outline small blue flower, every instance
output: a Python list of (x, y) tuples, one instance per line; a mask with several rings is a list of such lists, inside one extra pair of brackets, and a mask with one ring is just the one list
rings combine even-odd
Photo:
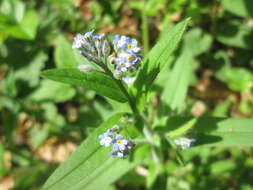
[(107, 147), (111, 145), (112, 145), (112, 150), (110, 153), (113, 158), (117, 158), (115, 157), (121, 158), (127, 155), (132, 149), (134, 145), (135, 144), (131, 141), (124, 138), (120, 135), (118, 134), (119, 128), (120, 127), (116, 125), (109, 129), (104, 133), (100, 135), (99, 134), (100, 144), (103, 146)]
[(116, 69), (119, 71), (126, 72), (128, 69), (129, 68), (133, 66), (136, 62), (140, 60), (141, 59), (134, 54), (126, 53), (120, 53), (116, 59)]
[(119, 61), (116, 61), (116, 70), (123, 72), (126, 72), (131, 65), (130, 63), (121, 61), (117, 60)]
[(74, 37), (74, 41), (72, 47), (73, 48), (79, 49), (80, 48), (85, 45), (85, 40), (88, 39), (92, 39), (92, 38), (101, 40), (105, 35), (106, 34), (93, 34), (94, 30), (90, 30), (92, 31), (86, 32), (86, 33), (82, 35), (83, 34), (78, 34)]
[(77, 48), (77, 49), (82, 47), (82, 46), (84, 42), (83, 40), (84, 36), (80, 34), (78, 34), (74, 37), (74, 41), (72, 47), (73, 48)]
[(114, 36), (113, 45), (116, 46), (117, 46), (119, 39), (120, 41), (121, 35), (116, 35)]
[(128, 142), (129, 141), (125, 139), (121, 136), (120, 135), (116, 136), (112, 141), (113, 145), (113, 150), (116, 150), (123, 151), (127, 149)]
[(105, 35), (106, 34), (93, 34), (93, 38), (101, 40)]
[(114, 158), (118, 157), (121, 158), (125, 156), (124, 152), (117, 149), (113, 149), (111, 153), (112, 157)]
[(116, 51), (117, 52), (121, 50), (125, 51), (129, 53), (138, 53), (140, 50), (141, 49), (137, 46), (138, 44), (137, 40), (134, 39), (129, 37), (119, 35), (115, 35), (115, 37), (113, 41), (113, 44)]
[(100, 143), (101, 145), (106, 147), (110, 146), (110, 145), (112, 142), (114, 134), (112, 130), (108, 129), (104, 134), (100, 135), (99, 134)]

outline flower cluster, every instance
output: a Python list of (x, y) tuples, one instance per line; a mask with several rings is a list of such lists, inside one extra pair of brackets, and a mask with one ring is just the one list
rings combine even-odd
[(180, 147), (180, 148), (184, 150), (190, 148), (193, 144), (195, 141), (196, 140), (192, 138), (180, 137), (174, 140), (174, 141), (176, 145)]
[(82, 35), (83, 34), (77, 34), (74, 39), (74, 42), (71, 48), (78, 49), (81, 54), (89, 60), (94, 61), (92, 62), (98, 63), (102, 62), (105, 57), (108, 57), (111, 51), (111, 49), (108, 41), (106, 38), (105, 34), (93, 34), (94, 30), (91, 31), (86, 33)]
[(124, 138), (120, 135), (117, 133), (119, 129), (119, 127), (117, 126), (115, 126), (111, 129), (109, 129), (104, 133), (100, 135), (99, 134), (100, 143), (102, 146), (109, 147), (111, 144), (112, 146), (112, 150), (110, 154), (111, 154), (113, 158), (119, 157), (120, 158), (126, 156), (133, 147), (134, 144), (131, 141)]
[(138, 55), (139, 51), (140, 53), (140, 48), (138, 47), (138, 43), (136, 40), (129, 37), (118, 35), (116, 35), (113, 41), (114, 50), (115, 50), (117, 56), (115, 59), (116, 66), (116, 70), (120, 72), (124, 72), (128, 71), (133, 72), (137, 69), (138, 65), (139, 64), (137, 63), (141, 61), (141, 59)]
[[(135, 72), (139, 66), (141, 59), (138, 54), (141, 50), (138, 46), (138, 42), (134, 39), (126, 36), (120, 35), (115, 35), (113, 42), (112, 41), (111, 45), (107, 39), (105, 34), (93, 34), (94, 30), (91, 31), (84, 34), (77, 34), (74, 39), (73, 48), (78, 49), (81, 54), (89, 60), (103, 67), (107, 67), (109, 63), (109, 65), (113, 65), (113, 72), (115, 77), (123, 79), (131, 72)], [(113, 45), (114, 51), (112, 52), (111, 46)]]

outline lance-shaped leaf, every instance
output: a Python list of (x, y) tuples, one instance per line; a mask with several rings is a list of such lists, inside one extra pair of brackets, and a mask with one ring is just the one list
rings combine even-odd
[(83, 190), (102, 189), (106, 187), (122, 176), (125, 173), (135, 166), (136, 163), (127, 161), (129, 159), (112, 158), (109, 153), (111, 148), (107, 148), (100, 145), (99, 142), (98, 136), (103, 133), (114, 125), (118, 124), (118, 122), (123, 115), (123, 113), (118, 113), (110, 118), (93, 132), (88, 137), (70, 157), (70, 158), (61, 165), (49, 178), (46, 182), (42, 189), (43, 190)]
[(167, 35), (163, 35), (161, 39), (158, 42), (152, 49), (144, 60), (137, 78), (131, 90), (134, 96), (136, 96), (137, 105), (140, 110), (143, 109), (143, 106), (145, 103), (147, 93), (151, 86), (153, 82), (162, 68), (170, 63), (170, 57), (172, 53), (176, 48), (186, 28), (189, 19), (186, 20), (178, 24), (174, 27), (171, 30)]
[[(191, 67), (192, 61), (192, 55), (186, 51), (184, 51), (182, 55), (178, 58), (172, 70), (169, 80), (166, 85), (161, 99), (166, 104), (164, 105), (169, 106), (170, 110), (171, 110), (178, 113), (182, 107), (183, 104), (187, 93), (188, 88), (192, 70), (192, 65)], [(168, 113), (166, 109), (164, 110)]]
[(112, 78), (100, 72), (82, 72), (76, 69), (54, 69), (50, 70), (47, 70), (43, 72), (42, 71), (42, 76), (52, 80), (69, 84), (79, 86), (96, 91), (99, 94), (115, 100), (121, 102), (125, 102), (128, 100), (127, 99), (115, 82)]
[(167, 135), (168, 138), (171, 138), (185, 134), (187, 131), (196, 134), (196, 145), (220, 146), (253, 146), (253, 119), (231, 118), (223, 118), (205, 117), (193, 119), (188, 117), (189, 118), (181, 117), (175, 117), (169, 119), (166, 126), (167, 130), (171, 130)]

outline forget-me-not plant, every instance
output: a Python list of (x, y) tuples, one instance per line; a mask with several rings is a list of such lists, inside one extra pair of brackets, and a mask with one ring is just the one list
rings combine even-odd
[[(120, 35), (115, 35), (112, 43), (109, 42), (105, 34), (94, 34), (94, 30), (82, 34), (78, 34), (75, 36), (72, 48), (78, 49), (81, 54), (87, 59), (100, 66), (106, 71), (113, 73), (113, 76), (117, 76), (117, 78), (122, 80), (128, 85), (132, 84), (135, 77), (129, 77), (127, 73), (133, 73), (138, 69), (141, 59), (138, 54), (142, 48), (139, 48), (137, 40), (126, 36)], [(104, 133), (99, 136), (100, 141), (100, 145), (108, 147), (112, 144), (112, 149), (111, 153), (112, 157), (123, 157), (128, 154), (133, 147), (133, 143), (129, 140), (125, 139), (117, 133), (119, 129), (114, 126), (113, 128), (108, 130)], [(78, 69), (84, 72), (92, 71), (89, 66), (78, 66)], [(113, 46), (114, 51), (112, 51), (111, 46)], [(129, 83), (129, 78), (133, 79)], [(115, 68), (112, 71), (111, 68)]]
[[(112, 72), (118, 79), (121, 79), (136, 71), (140, 65), (141, 59), (138, 54), (142, 48), (139, 49), (137, 40), (126, 36), (119, 35), (115, 35), (114, 39), (112, 43), (108, 40), (105, 34), (94, 34), (94, 30), (82, 34), (78, 34), (75, 36), (72, 48), (78, 49), (81, 54), (87, 59), (91, 61), (105, 69), (109, 70), (113, 67), (110, 65), (114, 65)], [(114, 51), (112, 51), (111, 46), (113, 46)]]
[(118, 134), (119, 128), (118, 126), (115, 126), (111, 128), (113, 129), (109, 129), (104, 133), (100, 135), (99, 136), (100, 141), (100, 145), (107, 147), (110, 147), (108, 146), (112, 145), (112, 150), (110, 153), (113, 158), (119, 157), (120, 158), (126, 156), (133, 147), (134, 146), (133, 142), (124, 138), (120, 135)]

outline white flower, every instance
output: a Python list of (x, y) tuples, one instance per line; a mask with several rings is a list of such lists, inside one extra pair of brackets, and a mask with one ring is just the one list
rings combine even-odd
[(176, 145), (180, 147), (180, 148), (184, 150), (185, 149), (186, 149), (190, 148), (195, 141), (195, 139), (192, 139), (184, 137), (180, 137), (174, 140), (174, 141)]
[(101, 138), (100, 143), (101, 145), (106, 147), (110, 146), (111, 142), (112, 142), (112, 138), (110, 137), (105, 133), (99, 136), (100, 140)]

